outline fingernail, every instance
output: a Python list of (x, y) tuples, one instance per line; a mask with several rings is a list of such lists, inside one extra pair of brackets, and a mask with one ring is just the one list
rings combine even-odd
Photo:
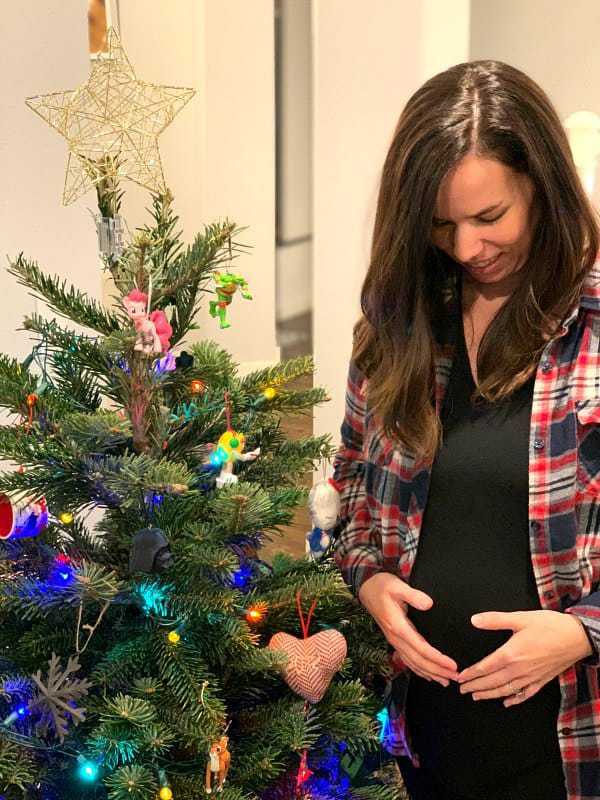
[(446, 688), (449, 684), (449, 681), (445, 679), (441, 680), (442, 686), (443, 684)]

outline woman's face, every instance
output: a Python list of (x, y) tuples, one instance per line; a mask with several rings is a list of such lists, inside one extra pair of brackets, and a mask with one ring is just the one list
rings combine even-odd
[[(468, 154), (444, 177), (438, 192), (432, 225), (431, 242), (464, 267), (470, 279), (483, 287), (487, 285), (500, 289), (514, 284), (515, 275), (523, 265), (529, 253), (533, 227), (531, 215), (534, 184), (528, 176), (516, 173), (497, 161)], [(483, 269), (476, 267), (498, 257), (489, 268)]]

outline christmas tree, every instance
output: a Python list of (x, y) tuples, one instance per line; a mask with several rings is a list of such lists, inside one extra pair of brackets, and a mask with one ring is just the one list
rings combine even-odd
[[(309, 492), (299, 484), (303, 475), (336, 452), (329, 435), (287, 441), (279, 426), (284, 415), (304, 413), (329, 398), (323, 388), (295, 392), (285, 385), (315, 369), (311, 357), (305, 355), (241, 376), (229, 352), (208, 337), (182, 348), (191, 330), (231, 325), (233, 298), (252, 299), (244, 276), (228, 271), (234, 258), (248, 249), (237, 240), (242, 230), (228, 220), (209, 225), (185, 246), (169, 190), (153, 191), (149, 222), (124, 241), (118, 153), (78, 153), (80, 165), (98, 197), (97, 227), (103, 266), (110, 273), (114, 292), (111, 307), (105, 307), (21, 254), (9, 260), (8, 271), (60, 318), (31, 314), (23, 324), (37, 342), (24, 362), (0, 355), (0, 406), (17, 419), (0, 428), (0, 456), (15, 466), (0, 473), (0, 791), (4, 800), (100, 800), (191, 800), (218, 791), (225, 800), (285, 800), (289, 798), (395, 798), (401, 796), (386, 777), (380, 739), (386, 733), (380, 690), (389, 671), (386, 642), (344, 584), (332, 560), (325, 523), (317, 516), (310, 538), (314, 556), (296, 560), (282, 553), (266, 561), (260, 547), (281, 533)], [(208, 315), (201, 316), (203, 293), (212, 293)], [(324, 480), (318, 490), (326, 494), (333, 486)]]

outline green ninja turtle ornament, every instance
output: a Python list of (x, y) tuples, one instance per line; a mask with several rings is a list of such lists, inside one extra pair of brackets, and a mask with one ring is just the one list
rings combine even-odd
[(211, 300), (209, 304), (209, 310), (212, 317), (219, 316), (221, 329), (230, 327), (230, 325), (226, 320), (226, 308), (231, 302), (234, 294), (239, 287), (243, 298), (251, 300), (253, 299), (248, 290), (248, 285), (245, 279), (239, 274), (226, 273), (222, 273), (218, 271), (213, 271), (213, 277), (215, 281), (216, 287), (217, 300)]

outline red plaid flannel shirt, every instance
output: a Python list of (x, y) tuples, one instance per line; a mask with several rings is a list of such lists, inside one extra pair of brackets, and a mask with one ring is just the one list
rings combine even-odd
[[(558, 335), (547, 343), (539, 362), (535, 380), (530, 429), (529, 528), (531, 560), (542, 608), (578, 615), (596, 651), (560, 674), (561, 702), (556, 724), (569, 800), (600, 800), (600, 417), (600, 252), (577, 303), (564, 320)], [(335, 558), (344, 579), (356, 596), (363, 582), (382, 570), (408, 580), (416, 557), (432, 462), (416, 461), (414, 455), (394, 445), (375, 423), (366, 398), (367, 380), (352, 361), (349, 366), (341, 444), (334, 458), (333, 480), (340, 494), (341, 510), (335, 530)], [(416, 766), (420, 765), (406, 728), (404, 705), (411, 670), (405, 664), (397, 676), (396, 701), (389, 701), (390, 721), (384, 747), (395, 755), (408, 755)], [(438, 342), (435, 359), (436, 383), (436, 411), (440, 411), (451, 370), (454, 344)], [(444, 296), (452, 313), (459, 314), (457, 294), (450, 278)]]

